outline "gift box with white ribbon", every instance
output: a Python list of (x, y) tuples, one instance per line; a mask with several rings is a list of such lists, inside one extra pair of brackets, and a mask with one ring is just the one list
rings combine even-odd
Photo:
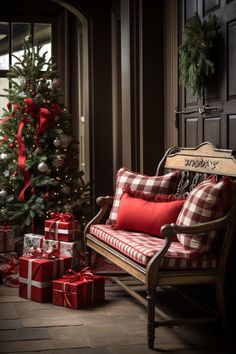
[(24, 256), (20, 257), (19, 270), (19, 296), (28, 299), (38, 302), (51, 302), (52, 298), (52, 280), (57, 278), (63, 275), (67, 270), (71, 268), (71, 257), (63, 258), (48, 259), (46, 258), (33, 258)]
[(50, 239), (67, 242), (78, 240), (80, 228), (79, 223), (76, 219), (75, 221), (73, 214), (69, 213), (65, 213), (52, 212), (50, 215), (51, 219), (45, 220), (45, 239)]

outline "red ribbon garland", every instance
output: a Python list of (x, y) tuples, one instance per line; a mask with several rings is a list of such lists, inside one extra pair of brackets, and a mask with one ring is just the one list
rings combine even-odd
[(25, 167), (26, 153), (24, 142), (22, 138), (22, 132), (26, 121), (23, 115), (24, 115), (24, 110), (22, 110), (22, 116), (21, 120), (19, 124), (17, 136), (18, 148), (18, 166), (20, 170), (21, 170), (24, 177), (24, 182), (25, 182), (24, 186), (19, 195), (19, 200), (21, 201), (25, 201), (24, 194), (26, 190), (29, 186), (31, 181), (30, 180), (30, 175), (29, 171), (27, 171)]
[(51, 115), (50, 111), (46, 108), (40, 108), (37, 117), (38, 121), (36, 127), (37, 134), (36, 141), (37, 146), (40, 147), (40, 140), (39, 142), (40, 137), (40, 133), (45, 132), (48, 130), (49, 123), (51, 120)]
[[(19, 195), (19, 200), (24, 202), (25, 198), (24, 195), (26, 190), (30, 185), (31, 181), (30, 180), (30, 175), (29, 171), (27, 171), (25, 167), (26, 153), (24, 142), (22, 137), (22, 133), (26, 120), (24, 116), (25, 112), (29, 114), (34, 118), (34, 117), (38, 120), (36, 126), (36, 133), (37, 131), (36, 142), (37, 146), (40, 147), (40, 133), (47, 131), (52, 118), (62, 110), (58, 104), (52, 104), (50, 108), (50, 112), (47, 108), (42, 108), (38, 109), (38, 107), (31, 97), (24, 100), (26, 105), (26, 106), (22, 108), (21, 113), (21, 120), (19, 124), (17, 136), (18, 148), (18, 166), (22, 173), (24, 177), (24, 182), (25, 182), (24, 186)], [(9, 116), (4, 118), (2, 122), (3, 124), (7, 122), (10, 118), (14, 116), (19, 106), (18, 104), (14, 104), (12, 114)]]

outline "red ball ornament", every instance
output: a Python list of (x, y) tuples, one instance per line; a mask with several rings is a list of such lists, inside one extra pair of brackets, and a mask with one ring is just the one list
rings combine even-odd
[(9, 146), (12, 150), (15, 146), (15, 143), (13, 142), (12, 141), (9, 145)]
[(50, 196), (50, 193), (48, 192), (47, 191), (44, 195), (45, 200), (49, 200)]
[(36, 194), (36, 188), (34, 187), (31, 188), (31, 193), (34, 194)]
[(14, 171), (12, 175), (14, 177), (18, 176), (18, 172), (16, 171)]

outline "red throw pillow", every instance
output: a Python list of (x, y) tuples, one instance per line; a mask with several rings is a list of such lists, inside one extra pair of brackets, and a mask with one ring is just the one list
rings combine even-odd
[(162, 176), (149, 176), (134, 172), (127, 169), (123, 167), (124, 168), (119, 169), (116, 176), (116, 189), (113, 203), (109, 217), (106, 224), (115, 224), (117, 219), (117, 215), (120, 203), (120, 200), (122, 196), (124, 187), (127, 186), (131, 187), (132, 190), (139, 191), (144, 193), (167, 194), (176, 193), (177, 187), (181, 177), (181, 172), (177, 170)]
[[(160, 230), (163, 225), (172, 223), (176, 221), (179, 213), (184, 203), (185, 199), (177, 199), (173, 201), (163, 201), (159, 202), (144, 200), (146, 199), (135, 198), (131, 196), (125, 191), (122, 196), (120, 201), (120, 205), (118, 210), (117, 223), (114, 225), (115, 229), (125, 229), (137, 231), (163, 237)], [(164, 200), (162, 196), (160, 200)]]

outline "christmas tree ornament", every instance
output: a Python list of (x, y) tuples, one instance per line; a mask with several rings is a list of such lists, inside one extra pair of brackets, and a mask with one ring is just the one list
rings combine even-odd
[(2, 152), (0, 155), (0, 160), (4, 160), (3, 161), (8, 159), (9, 157), (10, 156), (6, 153)]
[(63, 157), (59, 155), (54, 158), (52, 163), (55, 168), (62, 168), (64, 165), (65, 161)]
[(60, 139), (61, 145), (63, 148), (67, 148), (70, 143), (71, 143), (72, 139), (72, 137), (65, 134), (61, 136)]
[(61, 190), (64, 195), (69, 195), (71, 190), (69, 186), (68, 185), (64, 185)]
[(45, 162), (41, 162), (39, 163), (37, 168), (39, 172), (43, 173), (47, 173), (49, 169), (47, 164)]
[(61, 142), (59, 138), (55, 138), (57, 139), (54, 139), (53, 143), (55, 147), (59, 147), (61, 143)]
[(9, 177), (10, 175), (10, 171), (9, 170), (5, 170), (3, 173), (3, 174), (5, 177)]
[(0, 197), (1, 199), (5, 199), (6, 198), (8, 194), (7, 191), (2, 189), (1, 191), (0, 189)]
[(9, 146), (12, 150), (15, 146), (15, 143), (13, 142), (12, 141), (9, 145)]

